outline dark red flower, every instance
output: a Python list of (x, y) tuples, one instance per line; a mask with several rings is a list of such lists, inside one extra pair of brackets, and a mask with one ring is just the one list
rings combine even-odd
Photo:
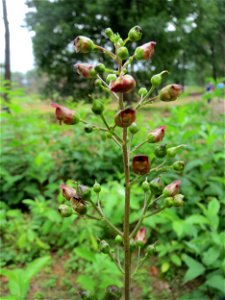
[(79, 75), (81, 75), (86, 78), (91, 78), (92, 76), (91, 77), (91, 72), (90, 72), (93, 68), (94, 67), (90, 64), (86, 64), (78, 63), (74, 65), (74, 67)]
[(64, 184), (60, 184), (60, 188), (62, 192), (63, 197), (64, 197), (68, 200), (69, 200), (73, 197), (76, 197), (76, 191), (75, 189)]
[(131, 108), (127, 108), (127, 109), (122, 110), (118, 112), (115, 116), (114, 121), (115, 119), (115, 124), (120, 127), (129, 127), (134, 121), (135, 123), (136, 117), (136, 112), (135, 110)]
[(148, 142), (153, 143), (155, 143), (163, 140), (165, 134), (165, 130), (166, 126), (161, 126), (149, 132), (148, 138)]
[(134, 173), (141, 175), (147, 174), (150, 170), (150, 162), (148, 156), (144, 155), (137, 155), (133, 157), (132, 166), (132, 170), (133, 168)]
[(122, 93), (128, 93), (132, 91), (135, 87), (136, 86), (136, 82), (134, 78), (130, 75), (124, 75), (119, 77), (115, 80), (110, 83), (110, 90), (117, 93), (117, 92)]
[(68, 125), (78, 124), (77, 123), (79, 122), (79, 118), (76, 116), (75, 112), (63, 106), (59, 105), (56, 103), (52, 103), (51, 106), (55, 108), (56, 108), (55, 115), (56, 113), (56, 118), (61, 126), (62, 122)]

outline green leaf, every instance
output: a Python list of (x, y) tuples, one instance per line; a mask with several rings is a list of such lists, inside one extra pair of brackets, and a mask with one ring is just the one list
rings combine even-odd
[(184, 231), (184, 222), (182, 221), (174, 221), (172, 224), (172, 226), (178, 237), (179, 238), (183, 235)]
[(95, 257), (94, 253), (84, 247), (78, 247), (80, 248), (75, 248), (74, 251), (78, 256), (88, 261), (93, 262), (95, 261)]
[(164, 262), (161, 266), (161, 271), (162, 273), (166, 273), (169, 269), (170, 268), (170, 264), (168, 262)]
[(183, 255), (182, 260), (183, 258), (183, 260), (189, 268), (186, 273), (184, 277), (183, 283), (185, 283), (192, 280), (196, 278), (205, 272), (205, 267), (200, 263), (194, 259), (187, 255)]
[(41, 269), (49, 263), (51, 258), (50, 256), (47, 256), (39, 258), (36, 259), (27, 266), (24, 272), (25, 272), (25, 278), (29, 281), (36, 275), (41, 271)]
[(179, 256), (174, 254), (173, 255), (172, 254), (170, 258), (173, 263), (177, 266), (181, 266), (182, 262)]
[(94, 292), (95, 286), (95, 282), (91, 276), (87, 275), (82, 275), (78, 276), (78, 277), (76, 281), (82, 288), (91, 292), (92, 293)]
[(205, 283), (207, 285), (220, 291), (224, 294), (225, 294), (225, 278), (220, 275), (214, 275), (208, 279)]
[(211, 247), (210, 249), (203, 254), (203, 258), (202, 261), (205, 265), (209, 266), (214, 264), (217, 259), (219, 258), (220, 254), (220, 253), (216, 247)]
[(187, 224), (188, 223), (195, 224), (208, 224), (209, 222), (206, 217), (202, 216), (203, 215), (194, 214), (192, 215), (186, 219)]
[(220, 208), (220, 204), (218, 200), (215, 198), (209, 202), (208, 207), (208, 214), (213, 215), (213, 216), (218, 214)]

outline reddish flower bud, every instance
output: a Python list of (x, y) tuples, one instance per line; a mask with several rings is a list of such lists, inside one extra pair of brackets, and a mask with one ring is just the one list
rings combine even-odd
[(75, 113), (75, 112), (63, 106), (59, 105), (55, 103), (52, 103), (51, 106), (55, 108), (56, 108), (55, 115), (56, 113), (56, 118), (59, 122), (60, 126), (61, 125), (63, 121), (63, 123), (69, 125), (73, 125), (79, 123), (79, 118)]
[(76, 196), (76, 191), (75, 189), (64, 184), (60, 184), (60, 188), (62, 192), (63, 197), (67, 199), (68, 200), (70, 200), (72, 197)]
[(133, 172), (137, 174), (142, 175), (147, 174), (150, 170), (150, 162), (148, 156), (144, 155), (137, 155), (133, 157), (132, 166)]
[(128, 93), (132, 91), (135, 87), (136, 86), (136, 82), (134, 78), (130, 75), (124, 75), (119, 77), (115, 80), (110, 83), (110, 90), (117, 93), (117, 92), (122, 93)]
[(183, 86), (178, 84), (171, 84), (166, 86), (160, 91), (159, 96), (160, 100), (163, 101), (167, 102), (174, 101), (179, 97), (183, 90)]
[(152, 57), (154, 53), (154, 49), (156, 44), (156, 42), (152, 41), (151, 42), (144, 44), (141, 46), (136, 48), (134, 55), (137, 60), (148, 60)]
[(165, 130), (166, 126), (161, 126), (149, 132), (148, 138), (148, 142), (151, 143), (155, 143), (163, 140), (165, 134)]
[(77, 37), (76, 37), (74, 41), (75, 51), (78, 53), (87, 53), (92, 51), (95, 47), (95, 45), (91, 39), (84, 36), (79, 36)]
[(181, 181), (179, 180), (177, 180), (173, 182), (166, 186), (163, 191), (163, 195), (167, 197), (172, 197), (179, 193), (179, 188), (180, 190)]
[(135, 123), (136, 117), (136, 112), (135, 110), (131, 108), (127, 108), (127, 109), (122, 110), (118, 112), (115, 116), (114, 121), (115, 119), (115, 124), (120, 127), (129, 127), (134, 121)]
[(93, 70), (93, 66), (89, 64), (86, 64), (78, 63), (74, 65), (74, 67), (79, 75), (80, 75), (86, 78), (90, 78), (92, 77), (92, 73), (91, 70)]
[(141, 227), (138, 231), (136, 237), (135, 236), (135, 241), (138, 242), (139, 246), (144, 245), (146, 242), (146, 229), (145, 227)]

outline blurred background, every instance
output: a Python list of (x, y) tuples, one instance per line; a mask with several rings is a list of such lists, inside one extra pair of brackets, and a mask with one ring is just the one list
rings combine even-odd
[[(100, 223), (76, 216), (63, 219), (57, 212), (58, 205), (65, 202), (59, 192), (59, 184), (76, 180), (91, 187), (96, 179), (102, 184), (102, 200), (106, 214), (118, 227), (122, 226), (123, 210), (123, 182), (121, 156), (117, 148), (107, 136), (95, 132), (86, 134), (82, 125), (70, 127), (57, 125), (50, 103), (56, 101), (77, 111), (83, 117), (93, 122), (100, 123), (97, 117), (92, 114), (90, 104), (93, 98), (101, 99), (107, 106), (106, 114), (111, 123), (117, 109), (109, 94), (95, 86), (95, 79), (83, 79), (73, 70), (76, 62), (103, 63), (111, 68), (116, 67), (105, 55), (74, 53), (73, 39), (79, 35), (88, 36), (97, 44), (113, 50), (104, 32), (105, 28), (110, 27), (125, 39), (130, 28), (136, 25), (143, 27), (143, 38), (139, 43), (128, 43), (129, 54), (133, 53), (136, 47), (148, 41), (156, 41), (155, 54), (149, 62), (134, 62), (127, 71), (137, 79), (137, 88), (143, 87), (150, 88), (150, 78), (165, 69), (169, 71), (169, 75), (163, 78), (163, 85), (175, 82), (184, 85), (184, 93), (178, 101), (166, 104), (157, 103), (143, 109), (137, 121), (140, 130), (134, 140), (136, 145), (146, 138), (149, 130), (162, 125), (167, 125), (165, 143), (170, 147), (186, 143), (186, 148), (177, 154), (176, 159), (185, 161), (185, 167), (182, 173), (166, 172), (161, 176), (165, 185), (176, 179), (182, 179), (181, 191), (185, 196), (185, 207), (167, 209), (159, 215), (145, 220), (149, 244), (158, 241), (157, 249), (134, 279), (132, 292), (134, 299), (168, 299), (191, 300), (217, 299), (225, 295), (224, 220), (224, 104), (225, 60), (225, 0), (157, 0), (103, 0), (99, 1), (39, 0), (2, 0), (0, 32), (1, 40), (0, 66), (1, 70), (1, 152), (0, 263), (2, 268), (0, 279), (0, 292), (3, 299), (81, 299), (80, 291), (84, 290), (91, 294), (90, 299), (103, 299), (105, 289), (109, 284), (123, 285), (120, 274), (108, 257), (98, 251), (99, 240), (104, 239), (113, 244), (114, 234)], [(131, 204), (131, 226), (138, 219), (143, 205), (142, 189), (136, 185)], [(154, 156), (155, 146), (150, 148), (148, 143), (141, 150), (152, 159), (153, 167), (163, 161)], [(127, 100), (131, 105), (138, 100), (136, 93), (131, 93)], [(24, 284), (20, 279), (30, 273)], [(150, 174), (150, 180), (158, 174)]]

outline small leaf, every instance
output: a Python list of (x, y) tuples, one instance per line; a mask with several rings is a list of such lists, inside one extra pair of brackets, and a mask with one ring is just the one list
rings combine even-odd
[(95, 261), (95, 254), (94, 256), (93, 252), (90, 251), (84, 247), (81, 247), (74, 249), (74, 252), (80, 257), (88, 261), (93, 262)]
[(220, 255), (220, 253), (216, 247), (211, 247), (208, 251), (203, 254), (203, 257), (202, 262), (206, 265), (208, 266), (213, 265)]
[(170, 268), (170, 264), (168, 262), (164, 262), (161, 267), (161, 271), (162, 273), (166, 273), (169, 269)]
[(179, 256), (174, 254), (172, 256), (171, 254), (171, 258), (170, 256), (172, 262), (177, 266), (181, 266), (182, 262)]
[(225, 278), (220, 275), (214, 275), (208, 279), (205, 283), (207, 285), (220, 291), (224, 294), (225, 292)]
[(36, 275), (41, 271), (41, 269), (49, 263), (51, 258), (49, 257), (51, 256), (46, 256), (44, 257), (38, 258), (36, 259), (27, 266), (25, 271), (25, 276), (28, 281), (29, 281)]

